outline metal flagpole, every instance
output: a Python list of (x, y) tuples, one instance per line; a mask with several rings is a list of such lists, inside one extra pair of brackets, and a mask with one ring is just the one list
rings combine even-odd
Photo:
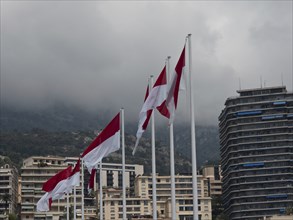
[(124, 110), (122, 107), (120, 111), (121, 119), (121, 130), (122, 152), (122, 185), (123, 203), (123, 220), (127, 220), (126, 213), (126, 192), (125, 175), (125, 145), (124, 128)]
[[(157, 204), (156, 187), (156, 165), (155, 148), (155, 128), (154, 111), (151, 116), (151, 125), (152, 131), (151, 129), (152, 143), (152, 183), (153, 201), (153, 219), (157, 219)], [(153, 75), (151, 75), (150, 78), (149, 87), (149, 91), (151, 91), (153, 84)]]
[(175, 173), (174, 156), (174, 138), (173, 125), (173, 121), (170, 125), (170, 160), (170, 164), (171, 182), (171, 206), (172, 216), (172, 220), (175, 220), (176, 218), (176, 202), (175, 185)]
[(103, 220), (103, 200), (102, 196), (103, 198), (102, 183), (102, 159), (99, 166), (99, 193), (100, 197), (99, 201), (100, 205), (100, 220)]
[(82, 195), (82, 199), (81, 201), (82, 209), (82, 220), (84, 220), (84, 163), (83, 159), (81, 159), (82, 165), (82, 182), (81, 180), (82, 186), (82, 193), (81, 191)]
[(69, 193), (66, 194), (67, 200), (67, 220), (69, 220)]
[(191, 123), (191, 138), (192, 158), (192, 169), (193, 189), (193, 211), (194, 215), (193, 220), (198, 220), (198, 201), (197, 182), (197, 170), (196, 151), (195, 125), (194, 106), (193, 99), (192, 80), (192, 76), (191, 72), (192, 68), (192, 63), (191, 44), (191, 34), (188, 34), (187, 39), (188, 37), (188, 42), (189, 50), (188, 48), (189, 56), (189, 70), (190, 96), (190, 103)]
[(77, 212), (76, 207), (76, 186), (74, 186), (73, 190), (74, 188), (74, 220), (76, 220), (76, 210)]
[[(173, 126), (173, 122), (169, 125), (170, 139), (170, 168), (171, 186), (171, 212), (172, 220), (176, 220), (176, 202), (175, 183), (175, 174), (174, 155), (174, 137)], [(171, 77), (170, 78), (169, 64), (170, 56), (168, 56), (167, 59), (167, 75), (169, 79), (168, 81), (170, 81)]]

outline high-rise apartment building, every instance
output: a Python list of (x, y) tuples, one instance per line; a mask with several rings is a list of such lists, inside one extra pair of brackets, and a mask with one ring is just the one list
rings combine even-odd
[(228, 98), (225, 103), (225, 107), (219, 117), (219, 121), (221, 153), (221, 161), (223, 188), (223, 197), (225, 212), (229, 219), (256, 220), (275, 215), (285, 215), (286, 209), (293, 206), (293, 93), (287, 92), (286, 87), (281, 86), (279, 87), (239, 90), (239, 96)]

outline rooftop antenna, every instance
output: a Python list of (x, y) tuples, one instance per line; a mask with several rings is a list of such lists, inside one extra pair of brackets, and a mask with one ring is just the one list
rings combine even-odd
[(281, 73), (281, 78), (282, 86), (284, 86), (283, 79), (283, 73)]
[(266, 80), (264, 80), (264, 89), (266, 86)]
[(260, 88), (262, 88), (262, 76), (260, 76)]

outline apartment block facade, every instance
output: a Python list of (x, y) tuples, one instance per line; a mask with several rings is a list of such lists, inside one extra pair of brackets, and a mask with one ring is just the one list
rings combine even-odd
[[(51, 220), (56, 220), (66, 215), (66, 209), (67, 203), (66, 199), (61, 199), (57, 201), (53, 201), (52, 206), (50, 211), (46, 213), (36, 211), (36, 205), (39, 200), (45, 193), (42, 189), (43, 183), (56, 174), (70, 165), (74, 165), (78, 159), (77, 157), (54, 157), (50, 156), (46, 157), (40, 156), (36, 156), (25, 159), (21, 171), (21, 179), (20, 183), (21, 187), (21, 219), (28, 220), (44, 220), (42, 219)], [(120, 164), (106, 163), (102, 165), (102, 170), (101, 174), (102, 178), (102, 187), (119, 187), (122, 182), (122, 165)], [(89, 174), (85, 168), (85, 187), (84, 191), (85, 197), (84, 201), (85, 207), (85, 219), (90, 219), (97, 216), (97, 206), (95, 198), (87, 193), (87, 181), (89, 178)], [(143, 165), (130, 165), (126, 164), (126, 185), (129, 189), (134, 188), (135, 176), (143, 174)], [(81, 187), (76, 187), (77, 217), (77, 219), (81, 219), (81, 210), (82, 194)], [(74, 198), (72, 194), (69, 194), (69, 200), (70, 206), (72, 211)], [(99, 171), (97, 175), (98, 176), (97, 181), (99, 178)]]
[(17, 214), (17, 206), (18, 186), (18, 172), (16, 168), (11, 166), (7, 164), (3, 165), (5, 166), (0, 167), (0, 219), (6, 219), (7, 215), (11, 213), (16, 214)]
[[(175, 178), (176, 209), (176, 219), (183, 220), (193, 219), (193, 198), (192, 179), (192, 175), (176, 175)], [(158, 217), (162, 219), (171, 219), (171, 180), (170, 176), (157, 176), (157, 184), (156, 188), (157, 198), (157, 207)], [(198, 191), (198, 204), (199, 220), (211, 220), (212, 216), (211, 199), (208, 184), (208, 179), (202, 176), (203, 175), (198, 175), (197, 183)], [(139, 198), (150, 199), (152, 205), (152, 180), (151, 176), (140, 176), (136, 178), (135, 189), (135, 195)], [(152, 213), (152, 209), (148, 212)]]
[[(21, 219), (28, 220), (41, 220), (46, 219), (53, 220), (58, 219), (66, 214), (66, 208), (67, 204), (66, 199), (61, 199), (57, 201), (53, 201), (51, 209), (49, 212), (36, 212), (36, 205), (39, 200), (45, 193), (42, 189), (43, 183), (56, 174), (60, 171), (68, 167), (68, 165), (63, 157), (40, 157), (31, 157), (24, 160), (23, 165), (21, 169)], [(81, 189), (79, 186), (76, 191), (77, 191), (77, 209), (81, 211)], [(70, 203), (72, 207), (74, 197), (70, 196)]]
[(219, 119), (221, 161), (223, 188), (223, 197), (225, 212), (229, 219), (234, 220), (238, 219), (245, 220), (256, 220), (275, 215), (285, 215), (286, 209), (293, 206), (293, 93), (287, 91), (285, 86), (242, 90), (237, 91), (239, 95), (235, 97), (228, 98), (225, 103), (225, 107), (220, 114)]

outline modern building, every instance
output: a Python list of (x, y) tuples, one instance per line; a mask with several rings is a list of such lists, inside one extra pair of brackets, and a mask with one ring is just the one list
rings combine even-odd
[(223, 199), (225, 212), (229, 219), (234, 220), (238, 219), (249, 220), (263, 219), (270, 216), (277, 215), (285, 215), (286, 208), (292, 206), (293, 202), (293, 93), (287, 92), (285, 86), (242, 90), (237, 91), (239, 95), (235, 97), (228, 98), (225, 103), (225, 107), (219, 117), (219, 122), (221, 153), (221, 163), (223, 187)]
[(18, 186), (18, 172), (16, 168), (12, 167), (8, 164), (6, 164), (2, 167), (0, 167), (0, 219), (6, 219), (7, 215), (11, 213), (16, 214), (17, 214), (17, 206)]

